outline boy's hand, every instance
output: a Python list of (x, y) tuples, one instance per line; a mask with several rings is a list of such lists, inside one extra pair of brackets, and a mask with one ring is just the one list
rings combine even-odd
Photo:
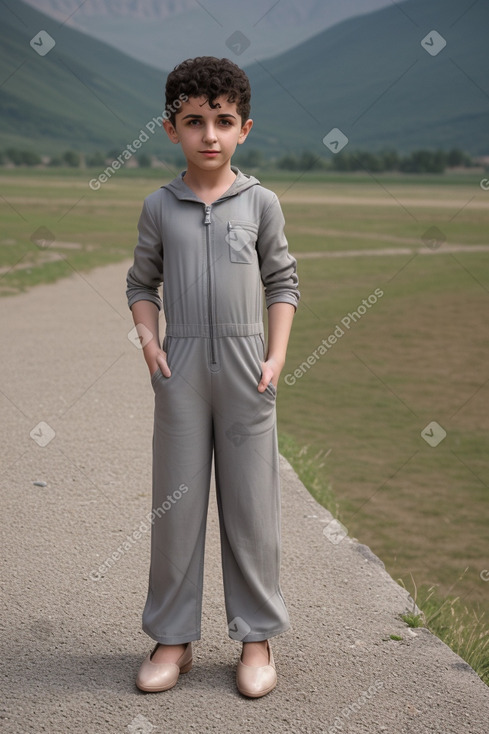
[(276, 389), (279, 377), (283, 365), (273, 358), (270, 358), (266, 361), (261, 363), (262, 373), (261, 379), (257, 388), (259, 392), (263, 392), (271, 381)]
[(285, 363), (287, 344), (295, 310), (294, 306), (288, 303), (282, 302), (275, 302), (270, 305), (268, 309), (268, 346), (265, 356), (265, 361), (261, 363), (262, 371), (262, 375), (258, 387), (258, 392), (263, 392), (271, 381), (275, 388), (277, 388), (279, 377)]
[(157, 371), (158, 367), (166, 378), (171, 376), (171, 372), (167, 363), (166, 354), (161, 348), (152, 348), (147, 350), (148, 345), (143, 350), (144, 356), (151, 376)]

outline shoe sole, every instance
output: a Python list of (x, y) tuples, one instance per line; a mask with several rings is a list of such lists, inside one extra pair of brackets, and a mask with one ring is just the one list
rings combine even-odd
[(268, 694), (270, 692), (276, 687), (277, 683), (275, 681), (274, 685), (273, 685), (264, 691), (258, 692), (260, 693), (249, 692), (242, 689), (238, 686), (237, 687), (238, 690), (242, 695), (253, 698), (258, 698)]
[[(177, 680), (172, 685), (166, 686), (162, 688), (160, 687), (156, 688), (139, 685), (136, 680), (136, 685), (141, 691), (146, 692), (163, 692), (169, 690), (175, 686), (178, 681), (178, 677)], [(179, 675), (187, 673), (191, 670), (192, 666), (192, 660), (181, 668)]]

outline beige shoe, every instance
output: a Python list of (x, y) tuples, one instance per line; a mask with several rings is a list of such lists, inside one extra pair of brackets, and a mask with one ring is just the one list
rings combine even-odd
[(158, 692), (167, 690), (173, 687), (177, 683), (180, 673), (187, 673), (192, 668), (192, 643), (188, 642), (184, 651), (176, 663), (165, 663), (157, 664), (152, 662), (152, 658), (160, 643), (158, 643), (150, 654), (146, 657), (141, 666), (136, 679), (136, 684), (139, 689), (146, 692)]
[(267, 639), (267, 645), (269, 656), (269, 661), (267, 665), (263, 666), (248, 666), (243, 663), (241, 657), (238, 663), (236, 674), (236, 681), (237, 687), (240, 693), (246, 696), (255, 698), (260, 697), (265, 695), (274, 689), (277, 683), (277, 678), (272, 650), (269, 642)]

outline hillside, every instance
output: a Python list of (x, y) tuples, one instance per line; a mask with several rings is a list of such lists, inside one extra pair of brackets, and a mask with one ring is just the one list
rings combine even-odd
[[(33, 147), (41, 152), (52, 153), (71, 147), (81, 150), (118, 148), (133, 140), (142, 126), (154, 116), (161, 113), (164, 103), (164, 74), (127, 56), (88, 36), (58, 23), (21, 2), (12, 5), (0, 4), (0, 63), (3, 83), (0, 87), (1, 120), (0, 124), (1, 146), (13, 145)], [(55, 40), (55, 47), (41, 58), (30, 45), (30, 40), (43, 29)], [(147, 143), (148, 149), (158, 147), (153, 139)]]
[[(489, 61), (486, 38), (489, 21), (489, 3), (454, 0), (408, 0), (370, 14), (345, 21), (280, 56), (245, 67), (253, 84), (252, 115), (256, 124), (246, 145), (276, 156), (308, 149), (322, 155), (331, 155), (321, 141), (330, 128), (339, 127), (349, 139), (350, 147), (377, 150), (388, 145), (404, 152), (421, 147), (462, 148), (472, 154), (488, 154), (489, 104)], [(165, 73), (145, 65), (107, 45), (47, 17), (25, 4), (0, 3), (0, 61), (2, 65), (0, 147), (29, 145), (46, 154), (72, 147), (83, 151), (121, 149), (163, 108)], [(28, 44), (43, 28), (57, 41), (55, 47), (42, 58)], [(419, 42), (435, 28), (448, 43), (436, 56), (430, 55)], [(162, 154), (176, 151), (161, 131), (146, 143), (144, 152)], [(210, 44), (207, 53), (215, 55), (223, 52)], [(243, 64), (243, 58), (228, 50), (228, 56)]]
[[(283, 153), (302, 147), (324, 153), (322, 138), (333, 127), (339, 127), (349, 139), (350, 147), (374, 150), (390, 145), (403, 152), (422, 147), (460, 147), (473, 154), (487, 154), (489, 150), (489, 54), (487, 48), (487, 30), (489, 26), (489, 3), (454, 0), (409, 0), (362, 17), (345, 21), (285, 54), (247, 68), (253, 87), (254, 117), (263, 137), (274, 148), (283, 141)], [(448, 41), (446, 46), (437, 56), (431, 56), (419, 43), (434, 28)]]

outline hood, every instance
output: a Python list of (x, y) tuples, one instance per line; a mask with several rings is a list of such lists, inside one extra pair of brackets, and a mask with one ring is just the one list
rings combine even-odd
[[(228, 198), (261, 183), (259, 180), (253, 176), (245, 174), (236, 167), (231, 165), (231, 170), (236, 174), (236, 178), (228, 190), (222, 194), (217, 201)], [(192, 200), (202, 203), (202, 201), (186, 184), (183, 177), (186, 171), (183, 171), (169, 183), (160, 188), (169, 189), (179, 200)]]

